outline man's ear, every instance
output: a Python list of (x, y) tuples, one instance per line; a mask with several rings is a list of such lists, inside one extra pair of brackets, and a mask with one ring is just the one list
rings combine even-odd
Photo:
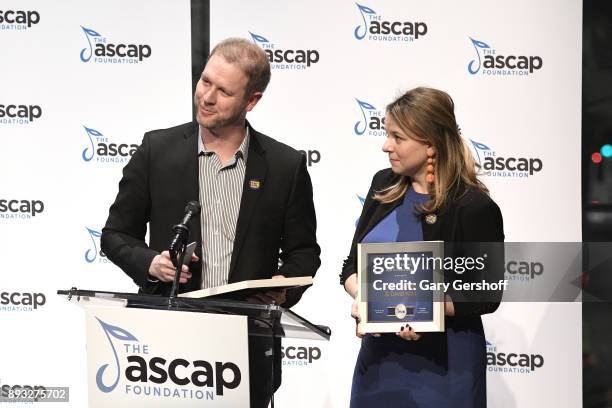
[(246, 109), (247, 112), (251, 111), (256, 105), (259, 101), (262, 98), (263, 94), (262, 92), (254, 92), (249, 98), (247, 102)]

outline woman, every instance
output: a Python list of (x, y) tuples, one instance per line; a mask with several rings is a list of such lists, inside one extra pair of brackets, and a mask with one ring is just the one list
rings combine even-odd
[[(459, 133), (454, 114), (454, 104), (449, 94), (432, 88), (417, 88), (407, 92), (388, 106), (385, 121), (387, 137), (382, 149), (389, 157), (391, 168), (379, 171), (373, 178), (354, 237), (349, 255), (342, 266), (341, 283), (353, 298), (357, 297), (356, 243), (442, 240), (448, 243), (455, 243), (450, 252), (445, 247), (445, 256), (456, 256), (480, 250), (488, 242), (504, 242), (502, 215), (497, 205), (489, 198), (487, 188), (477, 179), (474, 160)], [(445, 333), (415, 333), (409, 325), (395, 334), (357, 336), (362, 337), (361, 347), (354, 372), (350, 407), (486, 407), (486, 359), (485, 340), (480, 315), (493, 312), (499, 304), (499, 297), (488, 298), (481, 293), (470, 291), (456, 291), (445, 294)], [(488, 278), (497, 280), (503, 273), (503, 251), (498, 246), (489, 249), (491, 254), (485, 269)], [(358, 323), (359, 316), (354, 302), (352, 315)], [(446, 280), (456, 278), (452, 270)]]

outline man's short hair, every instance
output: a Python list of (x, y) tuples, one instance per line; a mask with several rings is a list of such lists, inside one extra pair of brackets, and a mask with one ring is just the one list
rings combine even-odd
[(208, 60), (215, 54), (221, 55), (228, 63), (237, 64), (247, 77), (248, 80), (245, 92), (245, 97), (250, 97), (253, 92), (264, 92), (270, 80), (271, 74), (269, 61), (266, 53), (257, 45), (245, 39), (239, 38), (229, 38), (224, 40), (215, 46), (209, 55)]

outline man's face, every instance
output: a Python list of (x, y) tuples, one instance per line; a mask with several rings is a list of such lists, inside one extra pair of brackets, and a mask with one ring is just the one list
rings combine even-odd
[(198, 123), (205, 128), (212, 130), (217, 130), (227, 126), (237, 124), (244, 118), (245, 114), (253, 108), (261, 96), (259, 92), (249, 96), (245, 95), (248, 78), (237, 65), (228, 63), (222, 56), (215, 54), (209, 60), (197, 84), (193, 100), (197, 110), (196, 118)]

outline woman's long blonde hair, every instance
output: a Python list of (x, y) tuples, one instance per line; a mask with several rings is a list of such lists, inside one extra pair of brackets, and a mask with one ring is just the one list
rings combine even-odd
[[(417, 209), (420, 213), (432, 213), (437, 212), (445, 206), (449, 201), (454, 199), (467, 187), (474, 187), (488, 194), (486, 186), (477, 177), (475, 161), (466, 143), (460, 135), (454, 113), (454, 103), (451, 97), (445, 92), (431, 88), (419, 87), (408, 91), (387, 106), (386, 111), (406, 134), (414, 135), (416, 140), (434, 147), (435, 151), (434, 170), (434, 183), (429, 186), (430, 200)], [(410, 179), (406, 176), (401, 176), (397, 183), (375, 193), (374, 199), (382, 203), (390, 203), (402, 198), (405, 194), (410, 184)]]

